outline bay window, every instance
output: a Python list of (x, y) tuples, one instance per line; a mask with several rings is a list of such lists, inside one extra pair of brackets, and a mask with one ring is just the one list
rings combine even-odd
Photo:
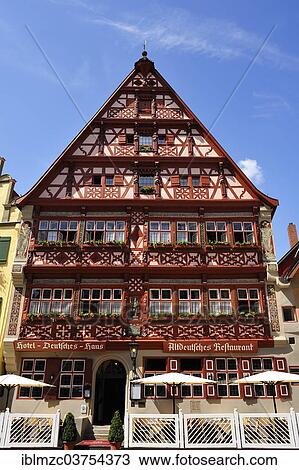
[(179, 298), (178, 306), (178, 314), (182, 316), (197, 315), (201, 313), (200, 290), (196, 289), (179, 289), (178, 294), (178, 300)]
[(229, 289), (209, 289), (209, 308), (210, 314), (215, 316), (220, 315), (229, 315), (233, 313), (231, 299), (231, 294)]
[(259, 297), (259, 293), (258, 289), (245, 289), (241, 288), (243, 289), (238, 289), (238, 311), (240, 314), (244, 314), (249, 313), (256, 314), (260, 313)]
[(122, 308), (122, 289), (111, 289), (85, 288), (81, 289), (80, 302), (80, 314), (88, 316), (90, 314), (102, 316), (109, 316), (113, 315), (120, 316)]
[(171, 289), (150, 289), (150, 294), (149, 311), (151, 316), (168, 316), (172, 314), (172, 293)]
[(58, 288), (33, 288), (31, 292), (31, 296), (28, 313), (33, 315), (62, 314), (66, 315), (70, 315), (72, 310), (73, 296), (73, 289), (65, 288), (66, 289)]
[(47, 220), (43, 220), (39, 222), (38, 237), (38, 241), (43, 241), (54, 242), (58, 241), (71, 242), (75, 242), (78, 228), (78, 221), (56, 221), (52, 220), (48, 221)]
[(124, 242), (125, 234), (125, 221), (93, 221), (89, 220), (91, 221), (86, 221), (85, 242), (97, 242), (101, 243), (118, 242)]
[(171, 242), (171, 226), (170, 222), (158, 221), (154, 221), (156, 222), (150, 222), (149, 241), (149, 242), (153, 244), (157, 243), (170, 244)]
[(234, 242), (242, 244), (242, 243), (253, 244), (255, 240), (254, 239), (253, 223), (251, 222), (233, 222), (232, 226), (233, 230)]
[(177, 222), (177, 242), (180, 243), (197, 243), (198, 239), (198, 235), (197, 222)]
[(226, 222), (206, 222), (206, 233), (207, 243), (222, 242), (227, 242), (227, 231)]

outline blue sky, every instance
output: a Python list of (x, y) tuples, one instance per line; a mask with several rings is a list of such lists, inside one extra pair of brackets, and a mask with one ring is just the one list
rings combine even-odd
[[(150, 57), (159, 70), (198, 116), (235, 160), (241, 164), (263, 192), (280, 200), (274, 223), (277, 256), (279, 257), (288, 249), (287, 224), (292, 221), (299, 226), (298, 205), (298, 173), (297, 136), (299, 125), (299, 9), (297, 1), (288, 0), (283, 4), (277, 0), (193, 0), (134, 1), (68, 0), (2, 0), (1, 5), (0, 30), (0, 98), (1, 102), (0, 125), (1, 141), (0, 152), (6, 159), (5, 171), (17, 179), (16, 189), (21, 194), (28, 190), (128, 73), (140, 55), (145, 38)], [(49, 63), (50, 61), (61, 81), (57, 79)]]

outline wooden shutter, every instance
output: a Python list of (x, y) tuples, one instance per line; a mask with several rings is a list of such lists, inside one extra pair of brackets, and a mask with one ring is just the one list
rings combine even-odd
[(121, 175), (115, 175), (114, 178), (114, 185), (117, 186), (122, 186), (123, 184), (123, 176)]
[(55, 385), (55, 387), (50, 387), (47, 389), (43, 389), (45, 390), (44, 395), (44, 400), (46, 401), (57, 400), (58, 398), (60, 375), (61, 359), (57, 358), (48, 358), (46, 361), (45, 382), (51, 384)]
[(126, 134), (119, 134), (118, 137), (118, 144), (126, 144)]
[(201, 186), (205, 187), (210, 186), (210, 177), (208, 176), (201, 176), (200, 178)]
[(0, 237), (0, 262), (6, 262), (8, 257), (9, 247), (10, 247), (11, 237)]
[(166, 144), (169, 145), (174, 145), (174, 134), (166, 134)]
[(178, 175), (174, 175), (170, 177), (171, 185), (173, 187), (181, 186), (180, 185), (180, 176)]

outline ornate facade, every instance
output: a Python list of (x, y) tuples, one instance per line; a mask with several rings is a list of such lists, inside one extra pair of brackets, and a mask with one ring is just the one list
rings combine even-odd
[[(182, 387), (177, 393), (183, 409), (212, 412), (235, 406), (241, 409), (251, 402), (260, 410), (268, 405), (266, 386), (230, 386), (229, 381), (242, 375), (271, 368), (286, 370), (285, 350), (286, 342), (281, 330), (275, 290), (277, 277), (271, 220), (278, 202), (258, 190), (160, 74), (145, 52), (129, 75), (31, 190), (18, 201), (30, 239), (14, 266), (15, 292), (6, 340), (8, 366), (20, 373), (56, 384), (55, 391), (20, 390), (12, 405), (16, 411), (35, 400), (40, 409), (56, 406), (66, 411), (73, 410), (76, 416), (96, 424), (107, 424), (114, 409), (168, 411), (170, 391), (164, 386), (145, 386), (140, 396), (130, 397), (128, 378), (133, 377), (128, 344), (134, 340), (138, 343), (137, 373), (152, 374), (173, 370), (205, 375), (218, 381), (218, 386)], [(284, 401), (291, 399), (288, 386), (277, 386), (277, 393)]]

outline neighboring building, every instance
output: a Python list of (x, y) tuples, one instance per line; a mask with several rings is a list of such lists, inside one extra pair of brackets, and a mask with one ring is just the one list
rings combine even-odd
[(9, 174), (3, 174), (3, 170), (5, 159), (0, 156), (0, 374), (4, 373), (3, 350), (3, 340), (7, 318), (10, 312), (10, 304), (13, 286), (12, 279), (12, 266), (15, 255), (20, 225), (21, 211), (15, 206), (15, 201), (20, 196), (14, 191), (15, 181)]
[[(154, 374), (170, 371), (198, 374), (218, 380), (218, 385), (183, 387), (178, 391), (178, 404), (186, 412), (214, 413), (232, 411), (235, 406), (241, 411), (272, 411), (272, 403), (265, 385), (239, 386), (227, 383), (239, 376), (270, 369), (287, 370), (289, 348), (279, 318), (276, 297), (278, 277), (272, 234), (271, 221), (278, 202), (259, 191), (159, 73), (145, 52), (129, 75), (31, 190), (18, 200), (26, 229), (33, 229), (27, 258), (17, 258), (14, 265), (15, 289), (11, 316), (5, 341), (7, 366), (12, 371), (55, 384), (56, 388), (49, 391), (37, 389), (21, 389), (13, 403), (13, 411), (35, 410), (39, 412), (60, 408), (63, 413), (72, 411), (76, 417), (97, 424), (108, 424), (115, 409), (139, 412), (171, 412), (170, 391), (164, 386), (145, 386), (140, 399), (129, 399), (129, 380), (133, 374), (129, 350), (132, 339), (138, 343), (137, 370), (139, 374)], [(289, 386), (281, 385), (277, 387), (280, 411), (285, 411), (293, 403)]]
[(299, 373), (299, 352), (298, 348), (299, 334), (299, 252), (299, 245), (297, 231), (295, 224), (291, 223), (288, 226), (288, 232), (290, 244), (290, 250), (282, 257), (278, 263), (278, 270), (280, 278), (278, 296), (278, 304), (283, 324), (284, 331), (290, 345), (289, 366), (291, 372)]

